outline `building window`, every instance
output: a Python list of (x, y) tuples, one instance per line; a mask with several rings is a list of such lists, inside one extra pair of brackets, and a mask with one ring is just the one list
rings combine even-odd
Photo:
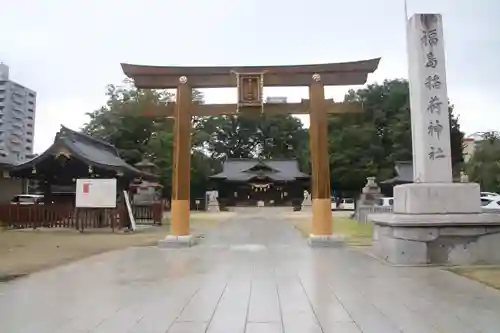
[(33, 116), (29, 116), (27, 117), (29, 120), (33, 120)]
[(33, 124), (27, 124), (27, 128), (28, 127), (32, 128), (33, 126)]
[(29, 131), (25, 134), (29, 135), (33, 135), (33, 133)]
[(28, 139), (30, 138), (26, 139), (26, 142), (31, 143), (32, 143), (32, 139)]

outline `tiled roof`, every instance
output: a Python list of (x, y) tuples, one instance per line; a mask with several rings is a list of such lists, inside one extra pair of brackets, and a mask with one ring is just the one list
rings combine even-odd
[(155, 178), (153, 174), (146, 173), (130, 165), (120, 158), (118, 151), (114, 146), (104, 141), (82, 133), (74, 131), (61, 125), (61, 130), (57, 133), (53, 144), (44, 153), (25, 163), (14, 166), (11, 170), (11, 175), (15, 176), (26, 171), (26, 168), (30, 170), (45, 159), (52, 157), (62, 148), (66, 149), (75, 157), (82, 160), (86, 163), (91, 166), (123, 173), (125, 175), (130, 177), (141, 176)]
[(290, 181), (298, 179), (310, 178), (307, 174), (300, 172), (297, 160), (293, 159), (272, 159), (268, 160), (252, 159), (228, 159), (223, 164), (223, 170), (221, 173), (211, 176), (212, 179), (222, 179), (236, 181), (248, 181), (257, 177), (267, 177), (276, 181)]

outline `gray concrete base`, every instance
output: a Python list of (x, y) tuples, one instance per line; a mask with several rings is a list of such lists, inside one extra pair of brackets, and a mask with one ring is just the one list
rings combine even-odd
[(500, 264), (500, 214), (472, 213), (468, 214), (375, 214), (369, 216), (374, 223), (373, 242), (373, 252), (376, 256), (393, 264), (404, 265), (443, 264), (461, 265), (478, 264)]
[(310, 247), (330, 247), (334, 248), (343, 247), (344, 245), (344, 237), (340, 235), (335, 234), (329, 235), (314, 235), (310, 234), (309, 236), (308, 243)]
[(193, 235), (179, 236), (169, 235), (164, 239), (159, 241), (158, 243), (158, 247), (163, 248), (171, 248), (190, 247), (195, 245), (196, 243), (196, 239)]

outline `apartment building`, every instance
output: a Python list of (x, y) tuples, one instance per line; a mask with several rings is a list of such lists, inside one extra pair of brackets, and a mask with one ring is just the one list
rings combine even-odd
[(36, 93), (32, 90), (25, 87), (9, 79), (9, 68), (4, 64), (0, 63), (0, 161), (15, 164), (22, 163), (32, 158), (33, 154), (34, 126), (36, 107)]
[(476, 146), (477, 140), (471, 137), (468, 137), (463, 139), (463, 152), (464, 162), (468, 162), (474, 153)]

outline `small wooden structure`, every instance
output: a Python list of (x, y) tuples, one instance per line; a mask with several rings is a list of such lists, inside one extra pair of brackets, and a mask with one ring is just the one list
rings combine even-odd
[(260, 204), (267, 206), (300, 206), (303, 196), (303, 190), (309, 188), (309, 175), (300, 172), (297, 161), (293, 159), (265, 160), (261, 159), (228, 159), (223, 164), (223, 171), (210, 177), (216, 184), (219, 196), (219, 204), (224, 207), (229, 206), (256, 206)]
[[(362, 112), (362, 105), (358, 103), (336, 103), (332, 100), (325, 99), (324, 85), (357, 85), (366, 83), (368, 74), (374, 72), (378, 66), (380, 58), (367, 60), (354, 62), (291, 66), (235, 66), (213, 67), (168, 67), (122, 64), (122, 69), (128, 77), (133, 79), (137, 88), (162, 89), (177, 88), (176, 102), (164, 106), (152, 105), (147, 115), (159, 117), (175, 117), (174, 136), (171, 230), (173, 239), (190, 235), (189, 223), (191, 128), (191, 116), (254, 115), (264, 112), (269, 115), (276, 114), (310, 114), (310, 148), (311, 153), (313, 214), (311, 235), (329, 237), (332, 233), (330, 178), (327, 139), (328, 114), (339, 114), (353, 112)], [(309, 99), (298, 103), (268, 104), (263, 101), (263, 90), (265, 86), (309, 86)], [(238, 95), (237, 104), (201, 104), (192, 102), (192, 88), (224, 88), (236, 86)]]
[[(115, 147), (106, 142), (62, 126), (60, 131), (56, 135), (54, 142), (44, 153), (25, 163), (10, 168), (10, 176), (14, 178), (36, 180), (44, 197), (44, 205), (4, 205), (0, 207), (0, 221), (9, 226), (16, 227), (31, 227), (35, 228), (40, 226), (55, 227), (68, 227), (82, 229), (86, 228), (105, 227), (120, 228), (128, 225), (128, 217), (122, 195), (124, 190), (128, 190), (133, 179), (140, 178), (155, 180), (156, 176), (133, 167), (120, 158), (118, 151)], [(77, 178), (117, 178), (117, 208), (99, 208), (75, 208), (75, 194), (76, 182)], [(161, 214), (156, 213), (155, 219), (161, 221)]]

